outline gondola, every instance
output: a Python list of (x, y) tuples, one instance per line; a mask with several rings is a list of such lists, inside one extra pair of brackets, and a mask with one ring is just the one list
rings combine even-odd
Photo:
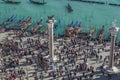
[(11, 16), (11, 17), (4, 21), (0, 24), (0, 25), (4, 26), (3, 25), (5, 26), (10, 24), (16, 20), (16, 16)]
[(24, 21), (28, 18), (24, 19), (26, 18), (23, 18), (19, 20), (13, 25), (8, 27), (14, 30), (15, 29), (16, 30), (20, 30), (22, 25), (23, 25)]
[(42, 26), (42, 21), (44, 20), (40, 19), (40, 21), (38, 21), (34, 28), (32, 30), (33, 33), (37, 32)]
[[(86, 0), (70, 0), (73, 1), (78, 1), (88, 3), (97, 4), (101, 4), (105, 5), (107, 3), (105, 2), (94, 1)], [(108, 3), (108, 5), (113, 6), (120, 6), (120, 4), (110, 3)]]
[(5, 2), (5, 3), (14, 4), (19, 4), (22, 3), (18, 1), (6, 0), (1, 0)]
[(46, 4), (47, 3), (43, 1), (45, 0), (42, 1), (44, 2), (40, 2), (33, 0), (29, 0), (30, 2), (35, 4), (42, 5)]
[(22, 24), (21, 29), (22, 30), (26, 30), (31, 24), (31, 17), (28, 16), (24, 21)]
[(104, 39), (104, 34), (105, 32), (104, 27), (103, 25), (101, 30), (100, 28), (100, 30), (97, 36), (98, 36), (98, 41), (101, 43)]
[(21, 25), (21, 30), (26, 30), (31, 24), (31, 22), (24, 22), (22, 26)]
[(40, 29), (42, 25), (41, 24), (37, 24), (32, 30), (33, 33)]
[(73, 10), (70, 4), (68, 3), (69, 4), (65, 7), (68, 9), (68, 12), (72, 12)]

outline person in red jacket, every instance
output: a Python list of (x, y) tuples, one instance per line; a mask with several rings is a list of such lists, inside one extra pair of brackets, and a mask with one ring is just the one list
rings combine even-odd
[(14, 73), (13, 76), (14, 80), (16, 80), (16, 75)]

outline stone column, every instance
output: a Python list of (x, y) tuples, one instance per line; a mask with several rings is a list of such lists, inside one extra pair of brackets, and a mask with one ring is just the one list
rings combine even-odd
[(114, 65), (114, 51), (115, 43), (116, 35), (112, 35), (111, 33), (111, 42), (110, 55), (110, 61), (109, 66), (111, 69)]
[(117, 34), (117, 33), (119, 29), (120, 28), (116, 27), (115, 23), (111, 23), (113, 24), (111, 28), (109, 29), (111, 34), (111, 42), (110, 55), (110, 59), (109, 66), (111, 69), (114, 65), (114, 52), (115, 42)]
[(48, 19), (47, 23), (48, 25), (49, 38), (49, 53), (51, 58), (51, 62), (55, 63), (54, 62), (54, 58), (53, 60), (54, 56), (54, 38), (53, 33), (54, 35), (53, 30), (53, 29), (55, 21), (54, 19)]

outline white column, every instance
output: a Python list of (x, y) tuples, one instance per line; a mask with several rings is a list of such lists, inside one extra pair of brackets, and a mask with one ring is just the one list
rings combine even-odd
[(114, 65), (114, 51), (115, 43), (116, 35), (112, 35), (111, 33), (111, 43), (110, 56), (110, 61), (109, 66), (111, 69)]
[(110, 55), (110, 59), (109, 66), (111, 69), (114, 65), (114, 54), (115, 42), (117, 34), (117, 33), (119, 29), (118, 26), (117, 28), (114, 22), (111, 24), (113, 24), (111, 28), (109, 29), (111, 34), (111, 42)]
[(50, 19), (49, 21), (48, 19), (48, 26), (49, 38), (49, 53), (51, 57), (51, 62), (54, 62), (54, 58), (53, 60), (54, 56), (54, 38), (53, 33), (54, 35), (53, 30), (53, 29), (55, 21), (54, 19)]

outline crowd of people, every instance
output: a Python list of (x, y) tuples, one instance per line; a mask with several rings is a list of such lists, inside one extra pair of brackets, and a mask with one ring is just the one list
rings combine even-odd
[[(106, 42), (100, 43), (96, 40), (92, 41), (88, 39), (84, 40), (82, 38), (76, 37), (63, 37), (55, 36), (54, 39), (54, 53), (57, 59), (54, 61), (54, 65), (52, 61), (51, 63), (51, 58), (49, 53), (48, 40), (48, 34), (41, 32), (38, 34), (30, 34), (29, 32), (13, 31), (8, 34), (9, 35), (4, 42), (0, 44), (0, 49), (1, 49), (0, 53), (1, 61), (0, 59), (1, 64), (0, 67), (1, 73), (0, 71), (1, 76), (1, 80), (33, 80), (60, 80), (95, 80), (98, 73), (99, 75), (100, 73), (100, 78), (105, 75), (105, 71), (103, 68), (103, 66), (109, 63), (109, 58), (110, 42)], [(119, 57), (120, 55), (119, 48), (118, 46), (115, 52), (115, 63), (116, 65), (119, 64)], [(107, 73), (108, 77), (105, 77), (105, 80), (110, 76)], [(111, 75), (110, 78), (111, 80)]]

